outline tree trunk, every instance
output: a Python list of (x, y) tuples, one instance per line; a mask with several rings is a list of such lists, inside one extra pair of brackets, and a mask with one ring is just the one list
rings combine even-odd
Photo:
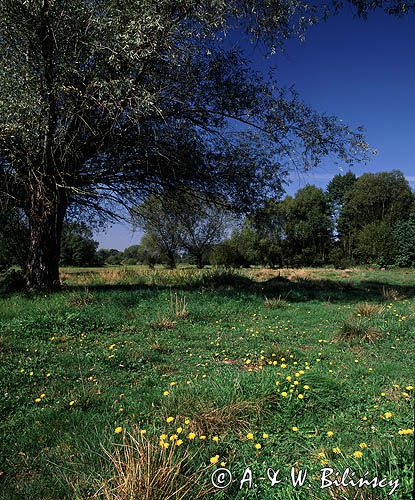
[(197, 268), (199, 269), (203, 269), (204, 267), (203, 261), (203, 257), (202, 253), (198, 253), (195, 255), (196, 259)]
[(176, 267), (176, 260), (175, 256), (173, 252), (168, 251), (166, 254), (167, 260), (167, 265), (168, 269), (175, 269)]
[(26, 268), (26, 284), (28, 289), (32, 291), (51, 291), (59, 288), (60, 284), (59, 277), (59, 267), (61, 239), (63, 222), (67, 207), (67, 201), (64, 195), (58, 192), (52, 193), (52, 196), (46, 196), (42, 190), (35, 190), (38, 192), (32, 194), (31, 207), (28, 214), (30, 229), (30, 235), (29, 256)]

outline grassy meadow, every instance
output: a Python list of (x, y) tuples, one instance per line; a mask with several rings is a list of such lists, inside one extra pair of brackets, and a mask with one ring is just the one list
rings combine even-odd
[[(208, 498), (229, 499), (370, 499), (387, 498), (390, 488), (357, 488), (346, 486), (320, 489), (319, 474), (324, 466), (343, 472), (349, 466), (356, 474), (401, 481), (393, 497), (410, 499), (413, 481), (414, 344), (415, 330), (415, 270), (254, 269), (237, 271), (183, 269), (171, 270), (132, 268), (62, 269), (63, 291), (49, 295), (12, 294), (0, 296), (1, 428), (0, 499), (187, 499)], [(281, 469), (279, 480), (289, 477), (291, 467), (309, 471), (304, 486), (295, 488), (287, 479), (272, 488), (266, 468)], [(213, 488), (210, 477), (219, 466), (230, 469), (234, 480), (223, 490)], [(248, 466), (254, 475), (252, 484), (239, 485)]]

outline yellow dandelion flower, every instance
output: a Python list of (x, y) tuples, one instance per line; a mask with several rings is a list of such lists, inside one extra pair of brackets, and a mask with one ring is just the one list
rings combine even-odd
[(173, 441), (177, 440), (178, 436), (176, 434), (172, 434), (174, 435), (171, 435), (169, 439), (171, 440), (169, 441)]
[(408, 428), (410, 429), (400, 429), (398, 432), (398, 434), (403, 435), (410, 435), (414, 434), (414, 429)]
[(353, 454), (354, 457), (358, 459), (360, 459), (363, 455), (364, 454), (360, 451), (355, 451)]
[(246, 436), (246, 437), (248, 440), (252, 440), (254, 437), (253, 433), (248, 433)]
[(255, 446), (256, 449), (258, 450), (262, 448), (261, 444), (260, 443), (256, 443)]
[(303, 399), (304, 397), (304, 395), (303, 394), (299, 394), (298, 397), (298, 399)]
[(186, 424), (184, 425), (189, 425), (190, 423), (190, 419), (185, 419), (184, 423)]
[(121, 433), (123, 429), (121, 428), (123, 427), (119, 426), (115, 428), (114, 432), (118, 434), (119, 433)]
[(201, 440), (206, 440), (207, 436), (206, 435), (202, 435), (198, 438)]
[(163, 396), (168, 396), (169, 395), (169, 391), (167, 390), (166, 389), (163, 393)]
[(268, 439), (269, 438), (269, 434), (265, 433), (264, 432), (262, 436), (264, 440), (265, 439)]
[(222, 466), (220, 467), (225, 467), (226, 466), (226, 462), (224, 461), (222, 461), (220, 465)]
[(393, 415), (393, 413), (391, 412), (385, 412), (383, 416), (386, 419), (390, 419)]
[(336, 447), (332, 449), (333, 453), (338, 454), (342, 453), (341, 452), (340, 448), (338, 447)]
[(164, 433), (160, 436), (160, 440), (162, 441), (166, 439), (167, 439), (167, 434), (164, 434)]
[(170, 416), (170, 418), (169, 416), (166, 420), (167, 423), (170, 423), (174, 421), (174, 418)]
[(332, 437), (334, 434), (334, 432), (332, 431), (328, 431), (327, 434), (328, 437)]
[(147, 431), (145, 430), (147, 429), (140, 429), (140, 435), (145, 435)]
[(220, 456), (218, 455), (216, 455), (210, 458), (210, 462), (211, 464), (215, 464), (218, 463)]
[(359, 445), (360, 448), (363, 449), (367, 448), (367, 444), (365, 442), (361, 442)]
[(297, 432), (298, 432), (299, 428), (298, 430), (298, 427), (294, 426), (292, 427), (292, 431)]
[(283, 391), (282, 393), (281, 391), (281, 396), (286, 397), (288, 395), (287, 392)]
[(75, 401), (73, 400), (69, 402), (69, 406), (73, 406), (75, 403)]
[(218, 442), (219, 441), (219, 437), (218, 436), (215, 436), (211, 439), (215, 442)]
[(177, 434), (178, 434), (182, 433), (183, 429), (182, 427), (178, 427), (176, 430)]
[(40, 403), (42, 401), (41, 398), (37, 398), (34, 400), (36, 403)]
[(407, 386), (404, 388), (408, 391), (410, 391), (414, 389), (414, 387), (410, 385), (408, 386)]
[(175, 442), (176, 447), (177, 446), (179, 446), (183, 444), (183, 440), (179, 439)]
[(187, 437), (188, 437), (189, 440), (194, 440), (196, 436), (196, 434), (192, 432), (190, 433), (189, 433)]
[(165, 442), (164, 444), (163, 442), (163, 446), (165, 449), (169, 448), (170, 444), (169, 446), (169, 443)]

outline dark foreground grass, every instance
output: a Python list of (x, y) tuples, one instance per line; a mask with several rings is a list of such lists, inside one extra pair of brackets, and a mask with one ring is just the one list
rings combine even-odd
[[(407, 271), (380, 272), (367, 270), (333, 271), (294, 270), (281, 273), (257, 270), (242, 273), (184, 270), (175, 271), (114, 270), (64, 273), (68, 289), (50, 296), (11, 295), (0, 298), (1, 446), (0, 485), (1, 499), (109, 498), (191, 499), (202, 497), (250, 499), (386, 498), (391, 487), (354, 489), (343, 486), (321, 490), (319, 472), (324, 466), (343, 471), (349, 466), (356, 475), (400, 480), (395, 498), (411, 498), (413, 475), (413, 392), (415, 317), (415, 272)], [(231, 470), (234, 480), (224, 491), (211, 492), (210, 474), (222, 464)], [(294, 488), (288, 480), (291, 467), (309, 470), (304, 487)], [(271, 487), (266, 468), (280, 469), (281, 484)], [(253, 474), (252, 488), (239, 484), (248, 466)]]

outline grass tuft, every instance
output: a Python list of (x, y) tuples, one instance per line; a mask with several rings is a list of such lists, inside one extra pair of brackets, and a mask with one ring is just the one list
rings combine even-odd
[(185, 448), (180, 448), (173, 445), (166, 449), (158, 444), (152, 442), (136, 430), (131, 433), (125, 433), (121, 444), (114, 445), (114, 450), (103, 450), (111, 464), (113, 471), (113, 477), (103, 482), (93, 497), (115, 500), (179, 500), (187, 498), (197, 499), (205, 498), (211, 493), (212, 487), (205, 484), (202, 479), (206, 469), (201, 466), (195, 468), (195, 460), (191, 453)]
[(339, 340), (345, 341), (349, 341), (358, 340), (364, 342), (373, 343), (378, 340), (382, 337), (382, 333), (371, 325), (366, 322), (367, 321), (349, 319), (345, 321), (340, 330), (338, 337)]
[(375, 315), (379, 315), (383, 313), (385, 308), (382, 305), (365, 302), (365, 303), (358, 304), (355, 311), (358, 316), (362, 316), (369, 317)]
[(280, 297), (267, 298), (266, 296), (264, 303), (265, 307), (272, 309), (281, 309), (287, 307), (288, 303), (287, 300), (279, 296)]

